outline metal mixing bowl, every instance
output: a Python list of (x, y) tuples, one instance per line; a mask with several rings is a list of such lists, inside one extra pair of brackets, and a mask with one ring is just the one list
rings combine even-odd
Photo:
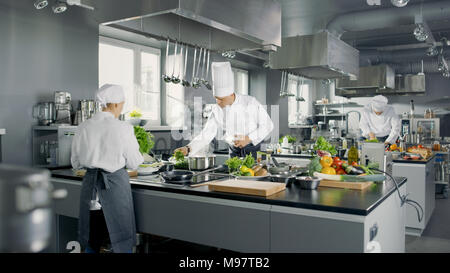
[(307, 189), (310, 190), (317, 189), (318, 185), (319, 186), (321, 178), (316, 177), (304, 176), (300, 176), (296, 177), (295, 181), (301, 185), (299, 186), (303, 189)]

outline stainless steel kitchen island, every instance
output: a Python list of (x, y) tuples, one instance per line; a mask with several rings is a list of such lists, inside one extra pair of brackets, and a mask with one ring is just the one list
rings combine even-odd
[[(393, 182), (389, 180), (381, 184), (375, 184), (364, 191), (360, 191), (320, 187), (316, 190), (305, 190), (292, 186), (282, 192), (266, 197), (262, 197), (209, 191), (207, 185), (195, 188), (187, 186), (177, 186), (160, 183), (145, 182), (145, 177), (131, 178), (138, 232), (152, 234), (240, 252), (368, 252), (378, 249), (382, 252), (405, 252), (405, 205), (400, 206), (400, 200)], [(81, 178), (74, 176), (71, 170), (53, 171), (52, 181), (56, 189), (65, 188), (68, 192), (68, 198), (55, 202), (55, 212), (58, 216), (78, 217), (79, 195), (81, 187)], [(397, 178), (401, 194), (405, 193), (406, 178)], [(57, 224), (57, 229), (65, 228), (61, 225)], [(57, 230), (56, 234), (63, 233)]]

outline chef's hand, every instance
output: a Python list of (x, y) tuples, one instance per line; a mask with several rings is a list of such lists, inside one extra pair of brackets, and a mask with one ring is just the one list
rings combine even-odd
[(372, 132), (370, 132), (369, 135), (369, 140), (373, 140), (377, 138), (376, 137), (374, 133)]
[(182, 147), (175, 149), (176, 150), (173, 152), (181, 151), (185, 157), (186, 156), (188, 155), (188, 148), (189, 147), (186, 146)]
[(235, 134), (234, 146), (237, 147), (242, 148), (248, 145), (251, 141), (249, 137), (248, 136), (236, 135)]

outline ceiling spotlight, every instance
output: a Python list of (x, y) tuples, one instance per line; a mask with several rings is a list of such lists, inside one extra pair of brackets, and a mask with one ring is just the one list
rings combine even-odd
[(221, 55), (226, 58), (232, 59), (235, 58), (236, 54), (236, 52), (234, 51), (225, 51), (224, 53), (223, 51)]
[(61, 13), (67, 10), (67, 6), (66, 3), (60, 1), (56, 1), (54, 5), (52, 7), (53, 12), (56, 13)]
[(410, 0), (391, 0), (391, 2), (394, 6), (399, 7), (403, 7), (407, 5), (409, 1)]
[(437, 46), (432, 45), (434, 46), (430, 46), (427, 50), (426, 48), (426, 55), (432, 57), (438, 55), (438, 51), (436, 47)]
[(46, 0), (35, 0), (34, 3), (35, 8), (37, 9), (41, 9), (45, 8), (48, 4), (48, 1)]

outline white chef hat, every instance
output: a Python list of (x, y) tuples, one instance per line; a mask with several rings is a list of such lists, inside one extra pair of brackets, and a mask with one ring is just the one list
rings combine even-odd
[(107, 103), (120, 103), (124, 101), (125, 97), (123, 89), (120, 85), (108, 84), (104, 84), (104, 85), (100, 87), (97, 91), (95, 95), (95, 100), (99, 102), (103, 107), (106, 107)]
[(211, 62), (212, 80), (212, 88), (214, 96), (219, 97), (223, 97), (228, 96), (234, 93), (234, 78), (230, 62)]
[(388, 103), (388, 99), (384, 96), (380, 95), (374, 96), (371, 102), (372, 109), (376, 112), (382, 112), (385, 110)]

